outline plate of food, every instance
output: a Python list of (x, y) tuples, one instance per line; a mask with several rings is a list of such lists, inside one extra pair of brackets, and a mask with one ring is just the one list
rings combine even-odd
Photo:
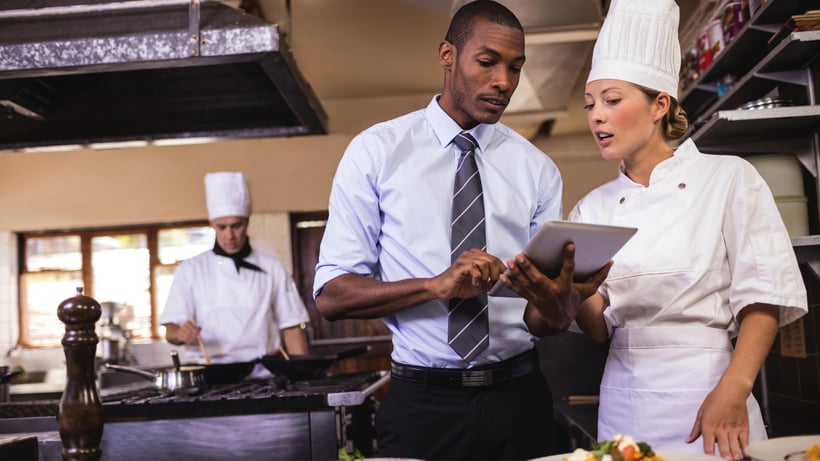
[[(630, 436), (617, 435), (612, 439), (595, 443), (591, 450), (577, 449), (574, 452), (539, 458), (531, 461), (602, 461), (606, 459), (622, 459), (626, 461), (717, 461), (721, 459), (715, 456), (696, 453), (666, 451), (662, 450), (655, 451), (645, 442), (637, 442)], [(619, 456), (614, 456), (616, 451)]]
[(745, 451), (745, 454), (756, 461), (820, 461), (820, 434), (818, 435), (807, 435), (775, 438), (750, 444)]

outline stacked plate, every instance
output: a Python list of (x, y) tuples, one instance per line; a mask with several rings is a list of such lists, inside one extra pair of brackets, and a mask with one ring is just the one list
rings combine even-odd
[(809, 234), (808, 215), (808, 199), (805, 195), (802, 167), (796, 157), (791, 154), (772, 154), (747, 157), (748, 161), (754, 165), (768, 185), (775, 199), (779, 211), (790, 236), (804, 236)]

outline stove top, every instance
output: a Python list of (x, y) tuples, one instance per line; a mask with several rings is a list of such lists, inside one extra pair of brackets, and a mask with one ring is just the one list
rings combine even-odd
[(248, 379), (236, 384), (226, 384), (207, 387), (193, 394), (175, 395), (160, 391), (150, 383), (141, 383), (137, 386), (123, 386), (119, 389), (107, 389), (101, 396), (106, 420), (137, 417), (182, 417), (261, 413), (289, 410), (308, 410), (327, 407), (359, 405), (370, 395), (389, 380), (389, 372), (380, 371), (334, 376), (313, 380), (289, 382), (274, 378), (262, 379)]

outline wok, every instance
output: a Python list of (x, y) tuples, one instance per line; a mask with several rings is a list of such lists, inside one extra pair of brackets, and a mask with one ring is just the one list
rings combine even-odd
[(324, 377), (328, 368), (338, 360), (363, 354), (370, 350), (370, 346), (365, 345), (335, 354), (326, 356), (306, 355), (292, 355), (289, 360), (281, 355), (268, 355), (262, 356), (259, 360), (269, 371), (275, 375), (284, 376), (291, 381), (315, 379)]
[(239, 382), (246, 378), (253, 370), (256, 364), (255, 360), (247, 362), (221, 363), (216, 364), (204, 365), (204, 377), (205, 383), (209, 385), (228, 384), (234, 384)]

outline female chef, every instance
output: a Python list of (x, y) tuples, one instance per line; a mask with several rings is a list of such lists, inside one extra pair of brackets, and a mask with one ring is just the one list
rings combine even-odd
[(759, 408), (751, 392), (755, 379), (773, 343), (779, 325), (787, 324), (807, 313), (806, 291), (787, 232), (769, 189), (752, 165), (737, 156), (703, 155), (690, 139), (675, 148), (669, 146), (687, 131), (687, 118), (677, 100), (680, 48), (677, 37), (679, 13), (674, 0), (613, 0), (595, 47), (585, 95), (589, 126), (604, 159), (620, 159), (620, 177), (588, 193), (568, 215), (571, 221), (638, 227), (638, 232), (616, 256), (614, 265), (600, 292), (584, 301), (576, 321), (583, 331), (599, 341), (612, 339), (600, 391), (598, 440), (625, 433), (646, 441), (656, 449), (715, 453), (715, 444), (725, 459), (740, 459), (749, 442), (767, 438)]

